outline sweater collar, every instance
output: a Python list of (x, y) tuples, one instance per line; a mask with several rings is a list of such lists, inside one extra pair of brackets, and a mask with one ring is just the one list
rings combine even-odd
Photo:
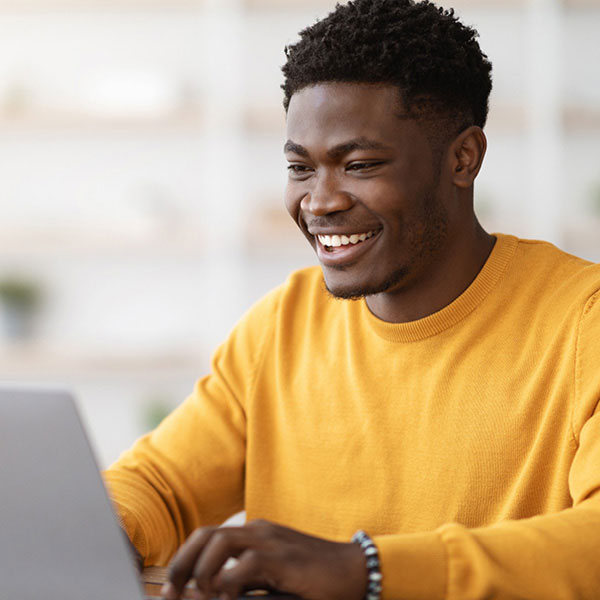
[(502, 276), (518, 245), (517, 237), (501, 234), (494, 234), (497, 240), (486, 262), (470, 286), (457, 298), (439, 311), (418, 320), (404, 323), (392, 323), (381, 320), (370, 312), (365, 299), (360, 300), (361, 318), (366, 321), (368, 326), (379, 336), (392, 342), (409, 342), (421, 340), (436, 335), (458, 323), (470, 314), (485, 298), (496, 285)]

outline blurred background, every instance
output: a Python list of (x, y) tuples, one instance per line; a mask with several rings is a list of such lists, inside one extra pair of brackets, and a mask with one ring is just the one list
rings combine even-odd
[[(284, 45), (294, 41), (299, 30), (334, 8), (332, 0), (0, 0), (0, 381), (67, 387), (74, 390), (103, 467), (188, 395), (196, 379), (208, 371), (210, 355), (245, 310), (295, 268), (316, 263), (311, 250), (283, 209), (282, 194), (286, 173), (282, 152), (284, 121), (280, 88)], [(476, 206), (486, 229), (551, 240), (568, 251), (600, 262), (600, 0), (449, 0), (463, 20), (479, 29), (481, 46), (494, 65), (494, 87), (488, 128), (489, 150), (476, 187)]]

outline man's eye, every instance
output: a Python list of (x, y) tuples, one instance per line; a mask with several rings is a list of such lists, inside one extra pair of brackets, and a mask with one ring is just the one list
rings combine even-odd
[(347, 170), (354, 171), (359, 171), (371, 169), (378, 166), (382, 165), (384, 161), (376, 161), (374, 162), (356, 162), (352, 163), (347, 166)]
[(310, 171), (310, 168), (304, 165), (290, 164), (287, 168), (289, 173), (298, 175), (300, 174), (304, 174)]

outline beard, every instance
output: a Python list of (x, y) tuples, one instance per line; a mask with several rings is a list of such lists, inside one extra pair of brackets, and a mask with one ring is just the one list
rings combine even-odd
[[(332, 289), (328, 286), (326, 277), (324, 281), (327, 292), (336, 299), (353, 300), (358, 300), (364, 297), (384, 293), (392, 289), (397, 289), (410, 284), (414, 273), (426, 268), (443, 250), (448, 236), (448, 211), (442, 203), (433, 193), (429, 193), (423, 203), (423, 210), (420, 216), (408, 226), (405, 231), (408, 251), (408, 257), (405, 264), (400, 265), (380, 281), (375, 283), (359, 283), (354, 288)], [(343, 271), (346, 267), (338, 267), (337, 270)]]

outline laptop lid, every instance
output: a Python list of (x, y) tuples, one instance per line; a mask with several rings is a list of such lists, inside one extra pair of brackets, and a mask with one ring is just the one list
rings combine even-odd
[(72, 398), (67, 393), (0, 389), (0, 598), (31, 600), (141, 600), (143, 596), (123, 534), (118, 525)]
[[(0, 388), (0, 599), (43, 600), (143, 600), (140, 583), (124, 536), (116, 520), (72, 396), (65, 392)], [(300, 600), (294, 596), (262, 594), (258, 596), (241, 596), (240, 600), (262, 599)], [(160, 585), (151, 586), (151, 597), (159, 596)]]

